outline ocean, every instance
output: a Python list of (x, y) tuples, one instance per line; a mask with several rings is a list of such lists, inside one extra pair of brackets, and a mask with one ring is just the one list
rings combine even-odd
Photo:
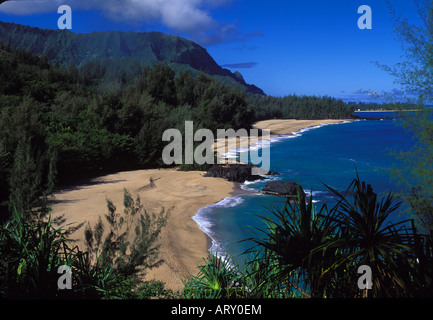
[[(379, 196), (391, 191), (398, 191), (397, 183), (391, 178), (391, 167), (401, 165), (394, 155), (395, 152), (408, 150), (413, 144), (412, 136), (403, 129), (394, 118), (394, 114), (389, 112), (374, 112), (360, 115), (376, 120), (359, 120), (337, 124), (322, 125), (301, 130), (290, 135), (273, 138), (270, 145), (271, 170), (281, 174), (277, 176), (269, 176), (264, 180), (243, 183), (240, 187), (247, 193), (226, 198), (217, 203), (199, 210), (193, 218), (199, 226), (212, 240), (211, 253), (224, 257), (229, 257), (236, 265), (242, 265), (248, 255), (241, 254), (253, 244), (241, 241), (252, 236), (251, 231), (253, 227), (264, 228), (264, 223), (255, 215), (267, 215), (267, 203), (280, 206), (284, 206), (285, 198), (261, 194), (260, 191), (267, 182), (271, 180), (293, 181), (301, 185), (307, 194), (312, 194), (315, 205), (319, 208), (324, 204), (331, 208), (336, 202), (336, 196), (326, 188), (325, 184), (339, 191), (345, 191), (358, 173), (361, 180), (372, 185), (373, 189)], [(393, 219), (402, 219), (397, 212)]]

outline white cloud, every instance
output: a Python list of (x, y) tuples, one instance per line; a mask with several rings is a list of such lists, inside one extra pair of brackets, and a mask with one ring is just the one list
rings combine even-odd
[(56, 12), (59, 5), (57, 0), (15, 0), (13, 1), (6, 1), (0, 5), (0, 12), (13, 15), (31, 15), (37, 13), (41, 13)]
[(159, 21), (166, 26), (182, 32), (189, 32), (199, 29), (207, 29), (216, 25), (209, 12), (203, 7), (208, 4), (208, 0), (119, 0), (73, 0), (69, 1), (53, 0), (17, 0), (13, 1), (6, 1), (0, 5), (0, 12), (15, 15), (28, 15), (51, 12), (55, 12), (62, 3), (71, 6), (72, 10), (87, 10), (94, 9), (102, 11), (106, 16), (113, 20), (119, 21), (140, 22)]
[(6, 1), (0, 5), (0, 12), (13, 15), (29, 15), (52, 12), (57, 12), (57, 8), (63, 4), (68, 4), (73, 10), (97, 10), (101, 12), (108, 18), (114, 21), (120, 21), (130, 23), (135, 25), (149, 23), (159, 23), (196, 41), (203, 45), (223, 42), (244, 41), (254, 34), (244, 35), (239, 31), (237, 26), (230, 24), (223, 25), (217, 22), (211, 15), (210, 10), (219, 7), (228, 5), (237, 0), (16, 0), (14, 1)]
[(163, 7), (161, 12), (163, 21), (165, 25), (183, 32), (193, 32), (198, 29), (208, 29), (216, 26), (217, 24), (207, 11), (201, 9), (196, 6), (195, 1), (189, 1), (183, 2), (175, 0), (170, 0), (171, 4)]

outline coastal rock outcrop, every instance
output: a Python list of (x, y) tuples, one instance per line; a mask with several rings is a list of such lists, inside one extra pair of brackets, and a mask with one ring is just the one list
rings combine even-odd
[(301, 186), (295, 182), (275, 181), (271, 181), (265, 185), (262, 190), (263, 193), (268, 194), (269, 194), (291, 198), (296, 198), (297, 196), (297, 188), (300, 187), (303, 193), (304, 192)]
[[(254, 181), (260, 179), (265, 179), (265, 177), (258, 175), (252, 175), (252, 168), (255, 167), (260, 169), (258, 166), (249, 164), (227, 164), (225, 165), (216, 165), (212, 166), (204, 176), (207, 177), (215, 177), (227, 179), (229, 181), (238, 182), (242, 183), (246, 181)], [(263, 170), (263, 175), (280, 175), (277, 173), (272, 171), (266, 172)]]

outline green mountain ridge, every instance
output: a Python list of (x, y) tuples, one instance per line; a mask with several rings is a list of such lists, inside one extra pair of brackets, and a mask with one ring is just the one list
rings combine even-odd
[(244, 87), (250, 93), (265, 95), (264, 91), (254, 85), (247, 84), (243, 78), (218, 65), (209, 54), (206, 49), (191, 41), (180, 37), (157, 32), (144, 33), (113, 31), (106, 32), (76, 33), (66, 30), (60, 30), (44, 29), (0, 21), (0, 42), (9, 45), (10, 47), (29, 51), (40, 56), (45, 56), (51, 62), (57, 62), (65, 67), (74, 63), (78, 68), (91, 61), (103, 61), (129, 59), (134, 59), (143, 64), (149, 66), (157, 62), (169, 63), (174, 69), (185, 68), (189, 69), (193, 72), (201, 72), (218, 77), (231, 84)]

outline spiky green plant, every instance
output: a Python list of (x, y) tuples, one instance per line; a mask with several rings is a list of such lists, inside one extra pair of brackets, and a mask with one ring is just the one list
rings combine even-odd
[[(379, 201), (371, 186), (360, 180), (359, 175), (347, 188), (346, 194), (353, 194), (353, 197), (346, 196), (329, 187), (328, 188), (338, 197), (339, 201), (333, 209), (332, 221), (338, 226), (340, 236), (332, 241), (316, 248), (313, 252), (332, 252), (341, 251), (327, 269), (322, 273), (323, 277), (329, 272), (335, 272), (342, 269), (351, 271), (360, 265), (368, 265), (374, 274), (372, 296), (378, 296), (391, 297), (404, 296), (408, 289), (405, 275), (401, 273), (401, 265), (406, 264), (407, 260), (416, 260), (413, 249), (414, 229), (410, 224), (410, 220), (395, 222), (391, 219), (391, 215), (399, 208), (402, 202), (395, 202), (391, 192)], [(356, 280), (351, 276), (351, 283), (356, 285)]]
[(108, 212), (105, 216), (108, 223), (107, 227), (103, 224), (101, 218), (93, 228), (89, 225), (86, 227), (85, 234), (87, 249), (90, 254), (92, 259), (99, 263), (104, 267), (111, 267), (115, 269), (117, 273), (121, 274), (126, 277), (136, 275), (139, 271), (143, 272), (147, 269), (153, 268), (161, 264), (162, 260), (158, 259), (159, 251), (159, 246), (157, 242), (158, 237), (162, 229), (165, 225), (170, 211), (163, 208), (158, 214), (145, 210), (138, 196), (135, 202), (129, 193), (125, 188), (124, 193), (124, 210), (123, 215), (117, 212), (117, 209), (111, 201), (107, 199)]
[(49, 215), (47, 220), (31, 219), (25, 215), (15, 210), (12, 218), (0, 227), (0, 271), (1, 293), (4, 297), (29, 298), (53, 298), (58, 295), (57, 280), (59, 276), (56, 269), (65, 262), (62, 258), (61, 250), (66, 240), (62, 233), (62, 228), (55, 228)]
[(281, 274), (281, 269), (278, 261), (273, 252), (263, 249), (253, 254), (250, 259), (248, 259), (243, 272), (243, 279), (246, 287), (247, 297), (254, 299), (278, 299), (302, 297), (302, 293), (292, 285), (288, 284), (285, 276)]
[[(110, 232), (104, 239), (102, 223), (98, 223), (94, 230), (87, 228), (85, 233), (89, 251), (82, 251), (76, 246), (70, 246), (73, 242), (67, 238), (70, 230), (65, 226), (59, 227), (54, 224), (50, 214), (45, 218), (39, 215), (34, 216), (16, 211), (10, 220), (0, 227), (0, 296), (4, 298), (37, 299), (77, 298), (102, 299), (143, 297), (134, 276), (141, 266), (148, 267), (154, 266), (161, 262), (157, 258), (157, 248), (155, 242), (160, 231), (165, 222), (166, 215), (143, 214), (141, 205), (130, 198), (129, 193), (125, 193), (125, 213), (132, 216), (141, 213), (134, 231), (136, 236), (130, 243), (125, 230), (132, 230), (133, 225), (126, 221), (121, 221), (116, 214), (114, 206), (107, 216), (108, 220), (113, 217)], [(57, 272), (61, 265), (68, 265), (72, 272), (72, 289), (62, 290), (58, 287), (58, 280), (60, 276)]]
[(312, 196), (307, 199), (303, 191), (298, 187), (297, 198), (293, 201), (288, 199), (282, 209), (270, 203), (265, 207), (270, 215), (257, 215), (265, 224), (266, 228), (253, 228), (256, 236), (245, 240), (256, 244), (246, 252), (253, 252), (264, 248), (267, 252), (271, 252), (274, 261), (278, 263), (277, 272), (273, 273), (270, 279), (279, 283), (283, 281), (286, 291), (289, 286), (294, 289), (293, 295), (297, 293), (306, 297), (321, 295), (323, 291), (320, 279), (317, 275), (317, 270), (323, 268), (323, 262), (326, 257), (322, 255), (311, 255), (313, 249), (330, 241), (335, 235), (335, 226), (331, 220), (324, 218), (327, 213), (327, 206), (322, 206), (319, 210), (314, 206)]
[(236, 268), (230, 265), (229, 259), (223, 259), (214, 254), (210, 254), (207, 258), (203, 258), (204, 264), (199, 266), (199, 274), (188, 281), (184, 282), (184, 287), (180, 296), (184, 298), (205, 299), (218, 299), (237, 298), (245, 296), (244, 289), (242, 285), (242, 275), (238, 272)]
[[(319, 210), (312, 204), (312, 198), (306, 199), (302, 191), (298, 189), (298, 199), (292, 202), (288, 200), (282, 209), (269, 203), (267, 207), (268, 215), (259, 215), (267, 228), (255, 228), (256, 237), (245, 239), (256, 244), (246, 252), (266, 252), (265, 256), (257, 256), (250, 265), (254, 271), (249, 273), (250, 287), (257, 289), (250, 291), (260, 296), (277, 296), (272, 290), (277, 288), (281, 296), (293, 296), (297, 294), (304, 297), (401, 297), (425, 295), (432, 292), (432, 268), (428, 266), (432, 259), (433, 254), (431, 237), (417, 234), (412, 220), (395, 221), (390, 217), (399, 207), (401, 202), (396, 202), (391, 193), (379, 200), (371, 186), (360, 180), (357, 175), (344, 194), (328, 187), (339, 198), (337, 203), (329, 212), (325, 205)], [(361, 292), (357, 285), (359, 276), (357, 270), (360, 265), (367, 265), (372, 269), (373, 289)], [(261, 264), (260, 258), (264, 258), (267, 264)], [(267, 276), (268, 282), (263, 281)]]

